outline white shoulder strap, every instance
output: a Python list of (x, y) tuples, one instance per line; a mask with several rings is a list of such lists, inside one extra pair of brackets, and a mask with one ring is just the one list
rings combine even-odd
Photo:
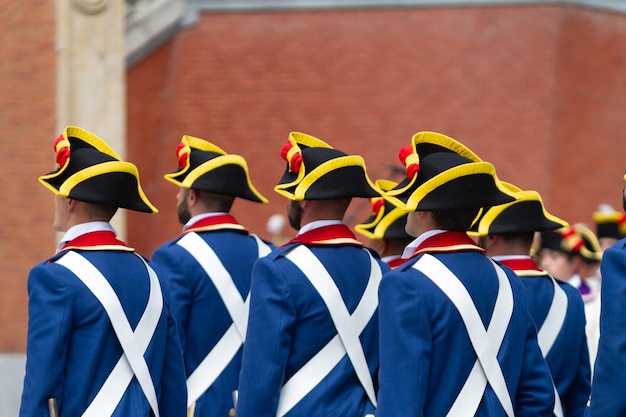
[[(189, 232), (176, 243), (189, 252), (200, 265), (211, 280), (218, 292), (231, 318), (233, 323), (218, 342), (187, 379), (188, 397), (188, 405), (193, 404), (214, 382), (230, 363), (244, 342), (246, 334), (249, 308), (248, 296), (244, 301), (230, 274), (212, 248), (196, 232)], [(267, 255), (270, 251), (270, 247), (255, 235), (251, 235), (257, 242), (259, 257)]]
[[(554, 293), (551, 305), (545, 320), (538, 332), (537, 338), (543, 356), (546, 357), (552, 348), (562, 328), (565, 321), (568, 305), (568, 300), (565, 291), (561, 288), (553, 277), (550, 277), (554, 288)], [(564, 413), (560, 397), (555, 386), (555, 402), (554, 415), (557, 417), (563, 417)]]
[(513, 305), (512, 290), (505, 273), (492, 261), (498, 277), (499, 287), (497, 299), (488, 329), (486, 331), (470, 295), (459, 279), (440, 261), (432, 255), (424, 254), (412, 267), (420, 271), (438, 286), (454, 304), (464, 323), (474, 350), (477, 355), (477, 359), (461, 391), (447, 415), (449, 417), (474, 415), (483, 396), (487, 383), (491, 386), (508, 416), (514, 417), (514, 410), (503, 373), (497, 359), (497, 355), (503, 340), (512, 315)]
[(287, 258), (295, 264), (311, 282), (322, 298), (328, 309), (338, 334), (315, 356), (287, 382), (281, 391), (277, 416), (281, 416), (285, 414), (312, 390), (337, 364), (343, 357), (347, 354), (363, 387), (372, 403), (376, 406), (376, 399), (372, 379), (359, 337), (376, 311), (378, 304), (377, 292), (382, 274), (380, 267), (369, 253), (371, 269), (367, 286), (357, 307), (351, 316), (343, 301), (341, 294), (327, 270), (315, 255), (305, 245), (300, 245), (286, 254)]
[(71, 270), (81, 280), (100, 302), (107, 313), (124, 352), (102, 387), (83, 415), (93, 417), (112, 414), (119, 403), (133, 377), (136, 377), (156, 417), (160, 416), (155, 388), (147, 365), (143, 356), (151, 340), (162, 313), (163, 301), (161, 290), (156, 274), (142, 258), (138, 256), (144, 263), (148, 272), (150, 280), (150, 290), (149, 299), (145, 310), (134, 332), (131, 328), (122, 306), (117, 296), (107, 280), (97, 268), (81, 255), (73, 251), (69, 251), (55, 262)]

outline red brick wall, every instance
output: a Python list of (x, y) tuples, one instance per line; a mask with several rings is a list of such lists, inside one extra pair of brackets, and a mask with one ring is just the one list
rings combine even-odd
[(54, 169), (54, 154), (51, 146), (56, 136), (55, 127), (55, 77), (54, 16), (53, 3), (30, 0), (23, 0), (19, 2), (5, 2), (0, 9), (2, 63), (0, 67), (0, 174), (0, 188), (3, 194), (2, 214), (0, 224), (2, 244), (0, 248), (0, 286), (1, 290), (0, 313), (0, 352), (16, 352), (25, 350), (27, 315), (26, 277), (31, 267), (54, 253), (55, 236), (52, 229), (53, 201), (51, 193), (38, 183), (37, 177)]
[[(254, 184), (271, 202), (263, 206), (243, 201), (236, 202), (234, 212), (241, 222), (266, 238), (265, 225), (270, 214), (285, 212), (286, 200), (272, 190), (285, 168), (278, 154), (290, 131), (300, 131), (317, 136), (340, 150), (365, 156), (371, 179), (391, 176), (389, 164), (397, 165), (397, 151), (419, 130), (435, 130), (464, 142), (482, 158), (494, 163), (501, 179), (541, 192), (550, 211), (572, 222), (591, 222), (591, 214), (599, 203), (611, 203), (619, 208), (626, 142), (619, 138), (625, 127), (626, 15), (572, 7), (545, 6), (503, 7), (426, 8), (296, 12), (203, 13), (197, 25), (181, 30), (169, 44), (128, 71), (128, 119), (129, 157), (138, 163), (148, 195), (162, 212), (155, 216), (131, 214), (130, 242), (146, 254), (181, 230), (174, 213), (176, 187), (162, 179), (163, 174), (175, 170), (174, 148), (184, 133), (212, 140), (228, 152), (241, 154), (248, 159)], [(347, 220), (351, 225), (367, 217), (368, 205), (363, 201), (353, 202)]]

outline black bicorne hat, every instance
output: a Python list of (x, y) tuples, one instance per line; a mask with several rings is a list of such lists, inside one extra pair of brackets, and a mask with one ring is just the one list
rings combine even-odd
[(451, 138), (439, 133), (431, 132), (420, 132), (414, 135), (411, 143), (400, 150), (400, 160), (406, 166), (407, 178), (396, 187), (385, 193), (385, 198), (393, 204), (408, 211), (431, 211), (469, 209), (494, 206), (514, 201), (515, 196), (501, 185), (493, 165), (484, 161), (462, 144)]
[[(405, 230), (408, 212), (397, 207), (385, 200), (382, 196), (370, 198), (370, 202), (372, 206), (372, 214), (362, 223), (355, 226), (355, 230), (361, 234), (371, 239), (413, 239), (413, 237), (407, 234)], [(391, 190), (398, 183), (389, 180), (378, 180), (374, 183), (383, 191)]]
[(95, 135), (78, 127), (70, 126), (65, 128), (63, 134), (58, 137), (54, 144), (54, 149), (57, 155), (56, 159), (58, 166), (56, 170), (40, 177), (39, 181), (56, 195), (86, 202), (111, 206), (143, 212), (154, 213), (159, 212), (149, 201), (141, 188), (138, 171), (135, 165), (129, 162), (122, 161), (109, 145)]
[(575, 254), (585, 259), (592, 261), (600, 261), (602, 257), (602, 250), (598, 240), (594, 233), (586, 227), (580, 224), (575, 224), (567, 227), (552, 231), (545, 231), (541, 232), (541, 240), (539, 249), (550, 249), (570, 254)]
[(267, 203), (267, 199), (258, 192), (251, 182), (247, 163), (242, 156), (234, 154), (228, 154), (220, 148), (212, 143), (196, 137), (185, 135), (176, 149), (176, 154), (179, 162), (178, 171), (164, 175), (165, 179), (181, 187), (196, 190), (238, 197), (255, 202)]
[(349, 155), (332, 147), (325, 142), (312, 136), (303, 133), (291, 132), (287, 142), (282, 148), (281, 157), (287, 161), (286, 169), (281, 179), (274, 189), (278, 193), (294, 201), (309, 200), (324, 200), (341, 198), (362, 197), (367, 198), (380, 196), (382, 192), (371, 181), (367, 176), (365, 163), (362, 157), (358, 155)]
[(531, 190), (527, 190), (523, 191), (509, 183), (502, 182), (503, 186), (518, 196), (515, 201), (496, 206), (485, 208), (471, 228), (471, 232), (476, 235), (483, 236), (496, 234), (529, 233), (537, 231), (554, 230), (568, 226), (567, 222), (557, 217), (552, 215), (546, 211), (541, 198), (538, 192)]
[(626, 213), (620, 212), (615, 210), (609, 206), (601, 206), (597, 211), (593, 213), (593, 217), (596, 227), (596, 236), (599, 238), (608, 238), (621, 239), (626, 236)]

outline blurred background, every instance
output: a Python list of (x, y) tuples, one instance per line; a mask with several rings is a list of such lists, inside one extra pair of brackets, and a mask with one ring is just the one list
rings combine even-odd
[[(123, 239), (145, 256), (182, 231), (176, 217), (176, 187), (162, 178), (177, 168), (176, 146), (184, 134), (201, 137), (247, 159), (255, 187), (271, 201), (263, 206), (238, 199), (233, 212), (240, 222), (262, 237), (280, 244), (296, 233), (281, 222), (288, 201), (273, 191), (286, 166), (279, 153), (291, 130), (310, 134), (347, 153), (364, 156), (371, 179), (402, 179), (398, 151), (417, 131), (438, 131), (458, 140), (495, 166), (499, 177), (521, 188), (539, 190), (549, 211), (570, 222), (592, 223), (592, 213), (601, 203), (620, 208), (626, 157), (626, 7), (624, 0), (245, 0), (65, 0), (47, 1), (24, 0), (0, 3), (0, 51), (0, 182), (4, 200), (0, 225), (0, 416), (16, 415), (23, 376), (27, 321), (26, 279), (30, 268), (53, 254), (59, 237), (52, 229), (53, 195), (37, 182), (37, 177), (55, 169), (53, 142), (67, 124), (81, 126), (106, 140), (123, 157), (138, 165), (144, 191), (161, 212), (155, 215), (121, 212), (116, 215), (115, 225)], [(369, 216), (369, 202), (354, 200), (345, 221), (352, 226)]]

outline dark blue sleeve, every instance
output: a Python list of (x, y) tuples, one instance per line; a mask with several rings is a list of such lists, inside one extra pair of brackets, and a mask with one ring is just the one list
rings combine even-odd
[(237, 417), (275, 417), (292, 339), (297, 314), (289, 290), (283, 277), (283, 273), (277, 266), (272, 255), (257, 260), (253, 268), (251, 284), (249, 318), (239, 383), (239, 400), (237, 410)]
[(623, 247), (625, 241), (622, 240), (604, 252), (601, 265), (602, 282), (601, 291), (600, 336), (598, 351), (595, 363), (589, 417), (626, 416), (626, 414), (626, 358), (626, 256)]
[(181, 253), (185, 250), (174, 245), (166, 244), (156, 249), (152, 257), (152, 262), (158, 265), (163, 272), (163, 278), (170, 291), (170, 310), (177, 326), (177, 331), (180, 341), (181, 348), (185, 351), (186, 331), (188, 324), (188, 316), (190, 305), (192, 301), (193, 290), (191, 282), (191, 274), (189, 274), (190, 269), (184, 262), (189, 256)]
[[(19, 417), (39, 417), (48, 415), (47, 400), (52, 397), (60, 399), (64, 389), (64, 372), (72, 323), (72, 313), (71, 302), (68, 289), (63, 278), (64, 268), (51, 264), (39, 264), (30, 271), (28, 279), (28, 311), (27, 352), (26, 371)], [(59, 402), (59, 409), (64, 405)]]
[(376, 412), (376, 417), (423, 416), (429, 377), (429, 364), (432, 348), (432, 337), (427, 315), (420, 300), (423, 295), (415, 284), (415, 277), (405, 273), (391, 272), (384, 275), (379, 288), (379, 298), (380, 360), (378, 406)]

